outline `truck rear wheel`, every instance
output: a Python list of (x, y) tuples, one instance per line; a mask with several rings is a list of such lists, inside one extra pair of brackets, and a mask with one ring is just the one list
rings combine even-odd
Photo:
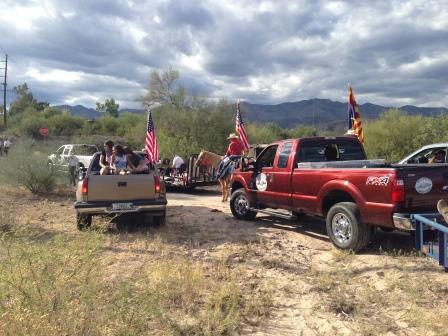
[(164, 226), (166, 223), (166, 213), (165, 211), (162, 215), (154, 216), (153, 219), (153, 225), (156, 226)]
[(82, 230), (81, 231), (85, 230), (91, 226), (92, 218), (92, 216), (90, 215), (84, 215), (77, 213), (76, 218), (77, 226), (78, 230)]
[(250, 205), (249, 200), (245, 191), (244, 188), (240, 188), (231, 194), (230, 205), (231, 211), (235, 218), (246, 220), (253, 220), (256, 216), (256, 212), (250, 210)]
[(362, 222), (358, 206), (352, 202), (340, 202), (331, 207), (327, 215), (326, 224), (327, 233), (332, 243), (337, 247), (341, 249), (353, 250), (353, 251), (357, 252), (363, 249), (369, 242), (371, 235), (370, 227)]

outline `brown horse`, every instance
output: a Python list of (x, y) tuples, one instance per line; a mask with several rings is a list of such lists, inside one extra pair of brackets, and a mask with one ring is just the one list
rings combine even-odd
[[(204, 162), (207, 161), (211, 164), (210, 165), (216, 169), (218, 169), (219, 165), (223, 158), (224, 157), (209, 151), (202, 150), (199, 154), (197, 159), (194, 165), (199, 166), (204, 165)], [(217, 180), (220, 184), (222, 193), (222, 202), (228, 201), (229, 193), (229, 186), (231, 174), (226, 175)]]

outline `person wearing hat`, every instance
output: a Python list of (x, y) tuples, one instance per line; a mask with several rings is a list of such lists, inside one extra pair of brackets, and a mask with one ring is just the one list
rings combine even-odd
[(225, 155), (218, 168), (217, 174), (217, 178), (220, 179), (225, 177), (232, 173), (236, 166), (239, 159), (244, 153), (244, 147), (242, 143), (237, 135), (232, 132), (227, 138), (230, 142), (227, 150)]
[(232, 133), (228, 136), (227, 140), (231, 140), (230, 141), (226, 154), (227, 157), (238, 156), (240, 156), (244, 154), (244, 147), (242, 143), (237, 135), (233, 133)]

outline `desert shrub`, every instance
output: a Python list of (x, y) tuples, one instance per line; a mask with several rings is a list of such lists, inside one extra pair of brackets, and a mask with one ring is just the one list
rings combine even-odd
[(409, 115), (402, 111), (398, 110), (389, 110), (382, 114), (378, 120), (365, 122), (364, 129), (366, 142), (365, 147), (368, 154), (369, 158), (385, 158), (392, 162), (396, 162), (420, 147), (427, 144), (441, 142), (447, 140), (446, 131), (446, 116), (427, 117), (419, 115)]
[(3, 159), (4, 173), (2, 182), (12, 185), (22, 186), (36, 194), (48, 192), (54, 190), (59, 174), (54, 168), (47, 165), (47, 154), (39, 150), (38, 146), (31, 141), (27, 140), (23, 140), (20, 142), (14, 144), (9, 155)]

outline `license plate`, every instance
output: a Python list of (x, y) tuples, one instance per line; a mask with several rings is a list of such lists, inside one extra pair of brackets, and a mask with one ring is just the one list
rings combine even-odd
[(131, 210), (133, 208), (133, 204), (131, 203), (112, 203), (112, 210)]

